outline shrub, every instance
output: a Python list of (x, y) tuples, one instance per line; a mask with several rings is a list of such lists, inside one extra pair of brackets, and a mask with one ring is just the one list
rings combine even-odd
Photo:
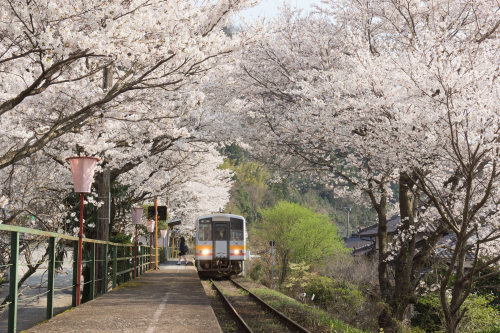
[(493, 296), (483, 296), (471, 295), (464, 303), (464, 307), (467, 308), (467, 312), (459, 325), (459, 331), (466, 333), (470, 332), (479, 333), (496, 333), (500, 332), (500, 311), (491, 304), (493, 300)]
[(344, 280), (336, 280), (322, 276), (316, 276), (305, 286), (305, 291), (310, 298), (313, 294), (315, 295), (314, 302), (327, 311), (336, 313), (346, 320), (351, 321), (356, 317), (361, 307), (363, 300), (362, 294), (356, 286)]
[(413, 318), (411, 320), (412, 326), (417, 326), (427, 332), (434, 332), (442, 330), (443, 323), (441, 306), (438, 294), (429, 294), (419, 298), (418, 302), (415, 305)]
[(317, 275), (310, 272), (310, 266), (303, 261), (297, 264), (293, 263), (290, 263), (289, 268), (290, 273), (280, 288), (285, 291), (290, 295), (294, 296), (298, 294), (303, 292), (308, 283)]
[(252, 280), (256, 281), (260, 281), (263, 275), (263, 266), (261, 261), (259, 260), (253, 260), (247, 263), (250, 267), (248, 269), (248, 275)]
[[(463, 304), (467, 311), (464, 317), (459, 324), (458, 331), (465, 333), (495, 333), (500, 332), (500, 311), (490, 303), (494, 298), (491, 296), (470, 295)], [(428, 332), (433, 332), (444, 331), (444, 318), (438, 294), (433, 293), (420, 297), (418, 302), (415, 306), (415, 312), (412, 320), (412, 324)]]

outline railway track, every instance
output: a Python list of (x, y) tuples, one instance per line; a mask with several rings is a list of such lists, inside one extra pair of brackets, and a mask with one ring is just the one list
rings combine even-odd
[(211, 279), (212, 284), (245, 332), (310, 332), (305, 328), (268, 304), (260, 298), (235, 281), (229, 280), (216, 281)]

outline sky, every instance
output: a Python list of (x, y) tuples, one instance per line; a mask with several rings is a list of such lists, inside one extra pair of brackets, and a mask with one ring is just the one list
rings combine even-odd
[(293, 7), (301, 8), (307, 11), (312, 8), (312, 4), (318, 4), (320, 0), (260, 0), (260, 4), (254, 7), (247, 10), (243, 13), (244, 17), (251, 20), (259, 18), (270, 17), (276, 16), (279, 11), (279, 7), (286, 3)]

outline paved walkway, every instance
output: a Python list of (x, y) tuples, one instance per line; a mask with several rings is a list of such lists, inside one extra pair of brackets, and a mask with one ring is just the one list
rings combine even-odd
[(160, 270), (149, 272), (138, 278), (126, 283), (112, 291), (94, 300), (56, 316), (47, 322), (36, 326), (25, 332), (143, 332), (147, 333), (160, 332), (189, 332), (218, 333), (222, 332), (198, 277), (197, 272), (192, 264), (178, 266), (172, 262), (160, 266)]

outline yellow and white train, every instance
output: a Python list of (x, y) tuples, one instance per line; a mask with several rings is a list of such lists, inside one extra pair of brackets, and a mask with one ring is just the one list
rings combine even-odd
[(242, 216), (236, 215), (219, 213), (199, 217), (196, 221), (195, 230), (195, 263), (199, 273), (204, 276), (228, 276), (238, 274), (242, 271), (244, 261), (246, 253), (246, 225), (245, 220)]

